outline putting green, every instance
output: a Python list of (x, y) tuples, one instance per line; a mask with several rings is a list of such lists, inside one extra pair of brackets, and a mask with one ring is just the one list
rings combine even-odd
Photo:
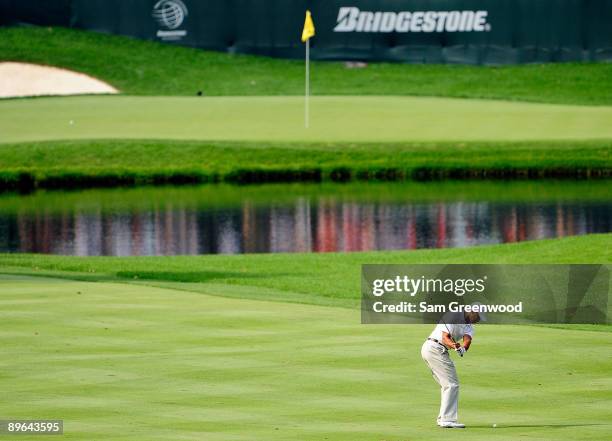
[(0, 101), (0, 142), (11, 142), (68, 139), (138, 138), (143, 139), (197, 139), (208, 140), (370, 142), (415, 141), (489, 141), (584, 139), (612, 138), (612, 107), (596, 107), (524, 103), (487, 100), (377, 96), (359, 97), (351, 96), (311, 98), (311, 129), (304, 129), (304, 99), (299, 97), (143, 97), (118, 96), (100, 97), (44, 98)]
[[(28, 277), (0, 276), (0, 313), (3, 354), (0, 386), (6, 398), (0, 402), (0, 413), (5, 418), (64, 418), (64, 439), (129, 440), (369, 440), (437, 440), (448, 433), (434, 427), (439, 392), (419, 356), (420, 346), (431, 326), (360, 326), (358, 311), (339, 308), (236, 299), (128, 284), (80, 282)], [(474, 346), (466, 358), (457, 361), (462, 387), (460, 414), (468, 429), (451, 433), (454, 440), (514, 440), (524, 437), (533, 440), (600, 440), (610, 437), (612, 333), (513, 326), (478, 326)]]

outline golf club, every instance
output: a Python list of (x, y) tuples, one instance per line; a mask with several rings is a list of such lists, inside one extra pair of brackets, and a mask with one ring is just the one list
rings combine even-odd
[[(445, 322), (443, 322), (444, 325), (449, 335), (449, 339), (450, 338), (454, 345), (458, 344), (457, 343), (454, 339), (450, 331), (450, 330)], [(457, 352), (461, 358), (462, 357), (464, 356), (461, 353)], [(457, 349), (455, 346), (455, 350)]]

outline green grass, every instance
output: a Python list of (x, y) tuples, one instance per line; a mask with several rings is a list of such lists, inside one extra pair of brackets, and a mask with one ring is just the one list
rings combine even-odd
[(13, 142), (76, 139), (155, 139), (260, 142), (344, 143), (435, 142), (531, 141), (612, 139), (612, 107), (575, 106), (441, 98), (373, 96), (314, 97), (311, 101), (311, 128), (304, 129), (302, 97), (114, 97), (84, 97), (12, 100), (0, 101), (0, 142)]
[(360, 289), (360, 265), (364, 263), (549, 263), (612, 263), (612, 234), (601, 234), (511, 244), (452, 249), (336, 254), (288, 254), (151, 257), (90, 257), (86, 258), (48, 255), (10, 254), (0, 255), (0, 272), (10, 271), (19, 273), (48, 275), (94, 281), (119, 281), (160, 285), (205, 293), (213, 295), (341, 306), (354, 306), (358, 304)]
[[(205, 95), (297, 95), (303, 94), (303, 61), (217, 53), (82, 31), (57, 28), (24, 27), (20, 28), (0, 28), (0, 60), (24, 61), (60, 66), (89, 74), (107, 81), (125, 93), (141, 95), (196, 95), (197, 91), (203, 91)], [(612, 105), (612, 63), (584, 64), (577, 63), (490, 67), (429, 65), (371, 64), (366, 69), (347, 69), (341, 62), (314, 62), (312, 66), (312, 90), (315, 95), (408, 95), (462, 97), (576, 104)]]
[(245, 182), (311, 180), (388, 180), (439, 177), (443, 178), (556, 177), (601, 175), (610, 176), (612, 141), (556, 141), (536, 143), (523, 142), (425, 143), (392, 143), (388, 144), (366, 143), (279, 143), (180, 141), (100, 140), (93, 141), (76, 140), (72, 141), (37, 142), (0, 144), (0, 183), (6, 188), (64, 187), (175, 182), (207, 182), (212, 181)]
[[(469, 249), (347, 254), (118, 258), (83, 258), (31, 255), (0, 255), (0, 266), (0, 280), (0, 336), (4, 353), (0, 386), (9, 399), (0, 402), (0, 413), (7, 418), (64, 418), (66, 439), (159, 440), (282, 440), (327, 439), (331, 441), (388, 440), (438, 440), (444, 434), (434, 426), (440, 392), (420, 358), (420, 346), (432, 327), (417, 325), (391, 326), (360, 326), (359, 310), (335, 307), (355, 305), (359, 290), (359, 263), (506, 262), (611, 262), (612, 234)], [(523, 326), (479, 325), (471, 351), (456, 363), (462, 383), (460, 417), (470, 428), (451, 434), (457, 440), (512, 440), (524, 437), (535, 440), (602, 440), (610, 434), (612, 335), (607, 327), (563, 328)]]
[[(206, 97), (121, 96), (0, 100), (0, 183), (4, 189), (53, 188), (216, 181), (243, 182), (362, 179), (568, 177), (609, 176), (612, 129), (612, 64), (557, 64), (497, 67), (373, 64), (364, 69), (346, 69), (342, 63), (314, 63), (313, 79), (310, 129), (303, 128), (303, 100), (300, 96), (303, 87), (302, 62), (204, 51), (64, 28), (0, 28), (0, 60), (19, 60), (63, 66), (105, 79), (129, 95), (195, 95), (196, 90), (204, 90)], [(410, 97), (397, 95), (425, 95), (433, 97)]]
[[(591, 173), (609, 175), (612, 132), (612, 107), (585, 107), (430, 98), (388, 97), (320, 97), (313, 100), (312, 129), (301, 128), (301, 99), (293, 97), (168, 98), (156, 97), (81, 97), (0, 101), (0, 142), (0, 178), (8, 188), (24, 180), (32, 186), (54, 187), (187, 181), (204, 182), (214, 180), (241, 181), (347, 179), (357, 177), (364, 179), (414, 178), (420, 175), (446, 177), (587, 176)], [(168, 140), (143, 140), (138, 138), (164, 138)]]

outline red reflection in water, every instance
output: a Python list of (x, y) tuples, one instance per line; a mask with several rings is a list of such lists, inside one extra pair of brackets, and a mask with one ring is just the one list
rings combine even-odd
[(481, 202), (463, 202), (420, 204), (378, 203), (361, 203), (324, 198), (312, 200), (300, 196), (292, 205), (274, 206), (258, 206), (246, 201), (238, 208), (218, 210), (195, 210), (182, 207), (173, 202), (161, 203), (153, 210), (110, 213), (95, 211), (54, 214), (44, 211), (28, 214), (0, 217), (0, 252), (29, 252), (82, 255), (158, 255), (259, 252), (318, 252), (457, 247), (491, 243), (501, 243), (553, 237), (612, 231), (612, 209), (609, 203), (596, 203), (500, 204)]

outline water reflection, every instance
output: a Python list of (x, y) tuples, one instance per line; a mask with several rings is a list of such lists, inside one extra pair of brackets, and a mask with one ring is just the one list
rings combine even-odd
[(66, 208), (59, 211), (43, 207), (39, 210), (0, 212), (0, 252), (29, 252), (87, 256), (100, 255), (158, 255), (234, 253), (357, 251), (457, 247), (510, 242), (612, 231), (612, 205), (607, 202), (551, 201), (527, 202), (462, 201), (426, 202), (365, 200), (361, 198), (357, 201), (345, 197), (296, 195), (292, 200), (277, 204), (254, 203), (247, 198), (228, 207), (184, 205), (174, 199), (155, 201), (152, 207), (115, 210)]

